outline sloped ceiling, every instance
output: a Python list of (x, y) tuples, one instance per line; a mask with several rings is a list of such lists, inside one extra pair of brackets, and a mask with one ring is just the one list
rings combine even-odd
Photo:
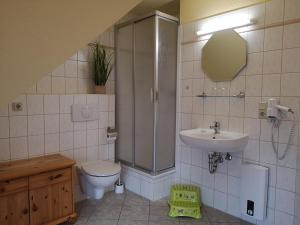
[(143, 0), (143, 1), (130, 11), (130, 13), (140, 16), (148, 13), (155, 10), (159, 10), (163, 7), (175, 1), (179, 1), (177, 0)]
[(58, 65), (62, 63), (75, 52), (108, 28), (138, 4), (142, 0), (89, 0), (85, 1), (79, 0), (53, 0), (49, 1), (29, 0), (24, 1), (16, 0), (1, 0), (0, 3), (0, 104), (5, 104), (21, 93), (28, 89), (31, 85)]

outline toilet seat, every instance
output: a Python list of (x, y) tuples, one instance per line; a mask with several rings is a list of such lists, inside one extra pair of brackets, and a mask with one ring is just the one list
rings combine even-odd
[(98, 160), (96, 161), (92, 161), (84, 163), (81, 164), (82, 170), (87, 174), (91, 176), (98, 177), (106, 177), (113, 176), (120, 173), (121, 168), (120, 165), (115, 163), (111, 161)]

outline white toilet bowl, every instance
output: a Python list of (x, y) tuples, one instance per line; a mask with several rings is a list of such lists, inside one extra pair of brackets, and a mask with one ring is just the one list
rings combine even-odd
[(78, 168), (79, 169), (80, 183), (82, 190), (87, 196), (96, 199), (100, 199), (103, 197), (105, 189), (109, 187), (115, 183), (119, 177), (121, 169), (120, 165), (115, 163), (111, 161), (98, 160), (96, 161), (92, 161), (81, 164)]

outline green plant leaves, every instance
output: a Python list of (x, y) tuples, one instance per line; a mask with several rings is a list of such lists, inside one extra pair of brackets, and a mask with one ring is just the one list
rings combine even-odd
[(111, 62), (112, 58), (112, 54), (108, 54), (107, 51), (104, 46), (100, 45), (100, 44), (96, 42), (94, 43), (90, 43), (89, 45), (93, 51), (93, 65), (94, 81), (95, 85), (99, 85), (104, 86), (106, 83), (112, 70), (112, 66), (113, 66)]

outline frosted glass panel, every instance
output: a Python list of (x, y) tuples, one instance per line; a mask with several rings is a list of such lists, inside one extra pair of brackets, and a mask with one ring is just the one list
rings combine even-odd
[(159, 18), (158, 23), (159, 30), (158, 35), (158, 93), (157, 116), (156, 139), (156, 170), (158, 171), (173, 167), (175, 164), (175, 143), (176, 121), (176, 87), (177, 55), (177, 23), (167, 20)]
[(116, 127), (119, 134), (116, 144), (116, 154), (117, 158), (129, 163), (133, 163), (133, 148), (134, 150), (133, 141), (133, 99), (133, 25), (129, 25), (121, 28), (117, 31), (117, 46), (116, 81)]
[(155, 16), (136, 23), (134, 29), (134, 41), (135, 45), (134, 58), (134, 79), (135, 101), (135, 165), (144, 169), (152, 171), (153, 169), (153, 155), (154, 117), (154, 105), (151, 99), (151, 93), (153, 89), (154, 79), (154, 49), (155, 41), (154, 43), (155, 32), (154, 28), (155, 20)]

